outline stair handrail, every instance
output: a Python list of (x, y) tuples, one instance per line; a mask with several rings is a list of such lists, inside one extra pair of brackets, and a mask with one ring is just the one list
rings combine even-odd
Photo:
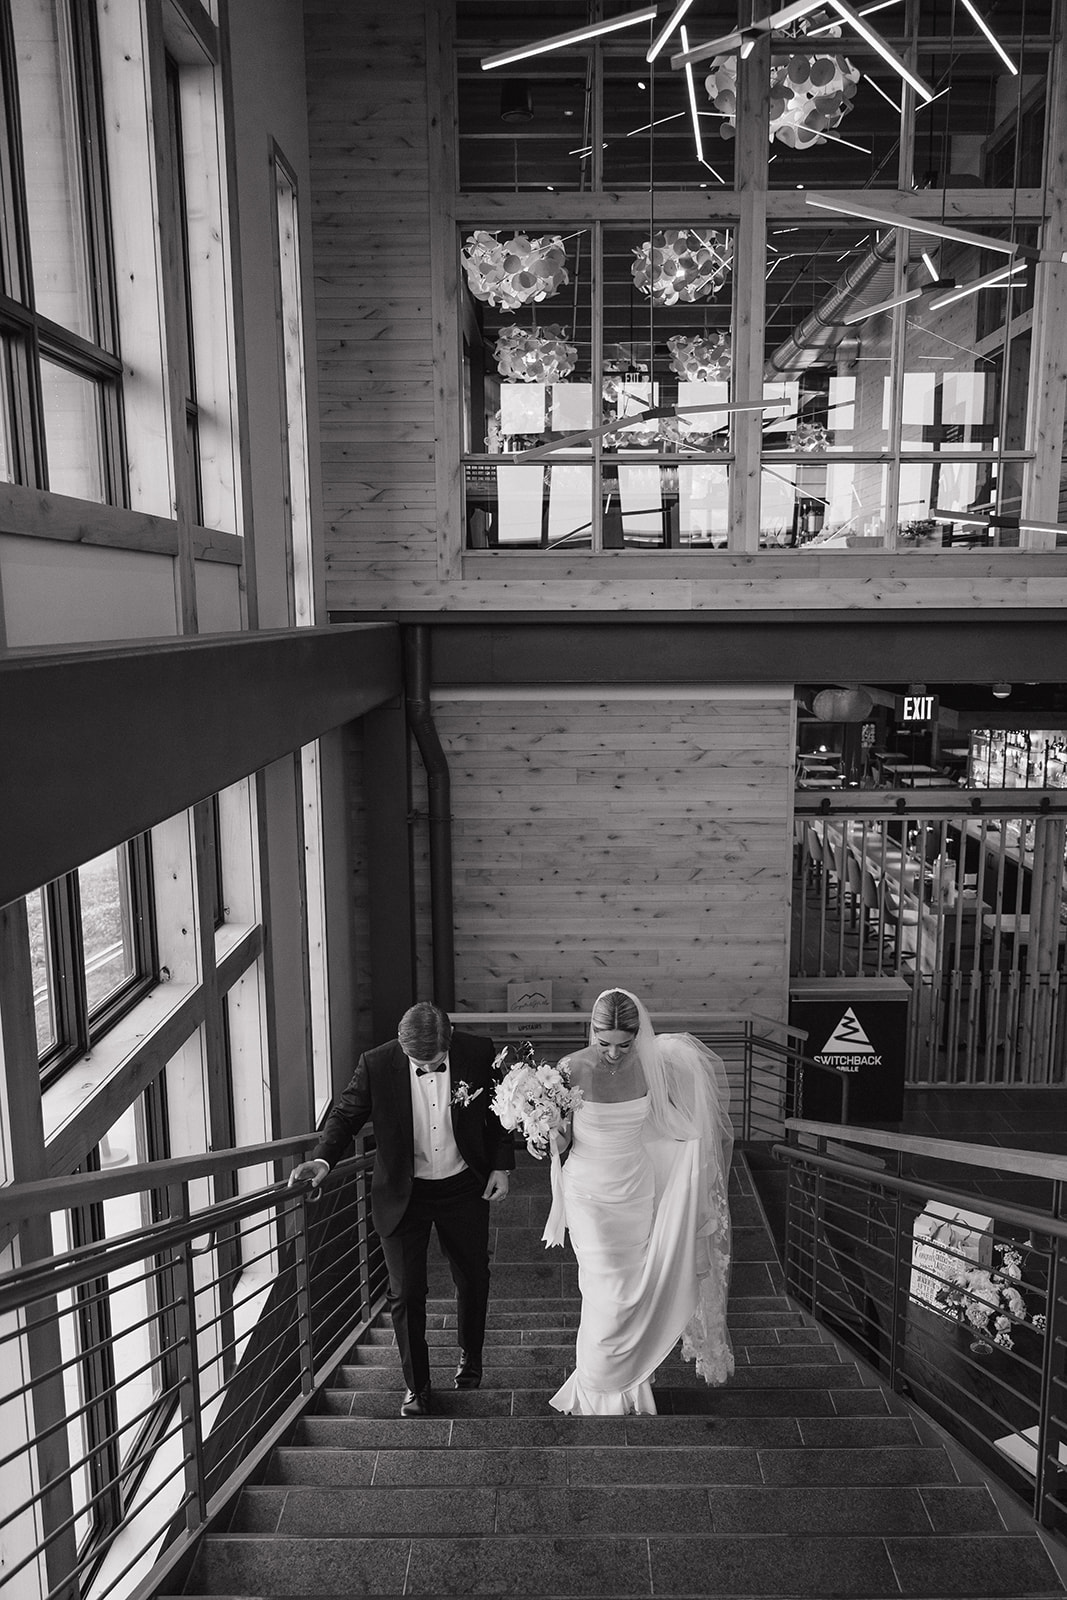
[[(0, 1444), (0, 1468), (26, 1487), (0, 1507), (0, 1529), (7, 1540), (5, 1581), (17, 1580), (57, 1596), (83, 1580), (103, 1595), (149, 1600), (167, 1572), (191, 1556), (210, 1521), (285, 1433), (384, 1304), (385, 1272), (369, 1211), (372, 1156), (361, 1152), (333, 1166), (321, 1191), (283, 1179), (192, 1207), (191, 1183), (297, 1156), (318, 1140), (312, 1134), (8, 1188), (2, 1192), (7, 1221), (19, 1229), (26, 1252), (18, 1266), (0, 1275), (0, 1366), (16, 1379), (4, 1386), (13, 1424)], [(159, 1394), (161, 1431), (140, 1437), (116, 1467), (111, 1458), (129, 1424), (116, 1415), (102, 1425), (97, 1412), (116, 1401), (121, 1383), (143, 1381), (147, 1366), (107, 1380), (100, 1397), (83, 1396), (75, 1406), (66, 1392), (65, 1377), (130, 1331), (121, 1324), (104, 1337), (94, 1332), (88, 1352), (61, 1341), (60, 1326), (72, 1327), (82, 1304), (108, 1298), (112, 1274), (129, 1271), (161, 1288), (136, 1327), (160, 1321), (151, 1361), (175, 1363)], [(53, 1233), (43, 1215), (91, 1206), (116, 1196), (151, 1192), (161, 1195), (166, 1214), (142, 1227), (46, 1254)], [(128, 1478), (133, 1484), (168, 1451), (164, 1477), (114, 1523), (106, 1526), (97, 1545), (81, 1549), (77, 1525)], [(247, 1229), (242, 1261), (268, 1268), (247, 1293), (240, 1332), (236, 1326), (234, 1242)], [(25, 1340), (29, 1328), (35, 1343), (35, 1361), (8, 1360), (10, 1344)], [(75, 1501), (71, 1485), (92, 1470), (94, 1485), (87, 1501)], [(134, 1553), (112, 1551), (125, 1527), (136, 1528)], [(204, 1385), (216, 1407), (210, 1428), (203, 1418)], [(29, 1470), (39, 1450), (47, 1451), (48, 1473)], [(148, 1558), (152, 1570), (129, 1585), (127, 1575)], [(206, 1293), (214, 1308), (204, 1316), (199, 1309)]]
[[(790, 1172), (783, 1264), (788, 1292), (870, 1362), (880, 1377), (962, 1442), (981, 1464), (1030, 1503), (1033, 1519), (1062, 1538), (1067, 1534), (1067, 1505), (1061, 1488), (1067, 1436), (1067, 1156), (792, 1118), (786, 1122), (786, 1140), (771, 1147)], [(1043, 1180), (1051, 1186), (1047, 1208), (1013, 1203), (918, 1176), (905, 1176), (904, 1161), (910, 1156)], [(929, 1213), (940, 1230), (946, 1216), (962, 1223), (959, 1213), (988, 1217), (993, 1236), (984, 1268), (969, 1253), (968, 1237), (918, 1231), (917, 1215), (935, 1203), (946, 1209)], [(944, 1322), (959, 1323), (973, 1355), (945, 1343)], [(974, 1358), (998, 1348), (1007, 1372), (984, 1371)], [(1014, 1272), (991, 1259), (996, 1250), (1016, 1252)], [(1037, 1340), (1036, 1358), (1015, 1350), (1015, 1340)], [(1021, 1242), (1006, 1234), (995, 1244), (997, 1224), (1026, 1233)], [(883, 1153), (861, 1163), (858, 1146)]]
[(318, 1142), (319, 1134), (313, 1132), (248, 1146), (236, 1146), (191, 1156), (169, 1158), (100, 1171), (0, 1185), (0, 1228), (55, 1211), (137, 1192), (191, 1182), (201, 1178), (214, 1177), (247, 1167), (285, 1159)]
[(936, 1158), (1002, 1172), (1045, 1178), (1055, 1182), (1067, 1182), (1067, 1157), (1019, 1148), (959, 1141), (933, 1136), (903, 1134), (883, 1129), (856, 1126), (842, 1127), (837, 1124), (792, 1117), (785, 1124), (787, 1135), (806, 1135), (816, 1139), (829, 1138), (839, 1143), (874, 1146), (891, 1152)]

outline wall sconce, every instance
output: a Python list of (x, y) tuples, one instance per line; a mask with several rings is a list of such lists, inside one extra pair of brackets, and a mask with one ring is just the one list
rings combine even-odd
[(997, 682), (992, 685), (992, 693), (994, 697), (1002, 700), (1008, 698), (1012, 691), (1012, 687), (1010, 683), (1004, 682)]

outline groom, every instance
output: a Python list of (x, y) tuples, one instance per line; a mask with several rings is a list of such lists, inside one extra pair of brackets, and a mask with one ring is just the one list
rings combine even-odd
[(456, 1287), (460, 1361), (454, 1378), (457, 1389), (479, 1387), (489, 1285), (488, 1243), (489, 1203), (506, 1198), (514, 1155), (511, 1142), (489, 1105), (494, 1086), (490, 1071), (495, 1052), (491, 1040), (453, 1030), (448, 1015), (429, 1002), (418, 1002), (401, 1017), (396, 1039), (362, 1054), (353, 1077), (330, 1114), (312, 1159), (295, 1168), (289, 1184), (310, 1177), (317, 1188), (354, 1135), (372, 1118), (376, 1147), (371, 1193), (372, 1219), (380, 1237), (389, 1277), (389, 1305), (407, 1387), (399, 1412), (402, 1417), (427, 1416), (433, 1409), (426, 1335), (427, 1257), (431, 1229), (435, 1227)]

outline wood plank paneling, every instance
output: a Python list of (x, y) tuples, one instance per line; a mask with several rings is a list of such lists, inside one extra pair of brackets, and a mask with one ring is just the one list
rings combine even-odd
[(396, 571), (429, 583), (436, 575), (437, 520), (434, 493), (435, 420), (430, 279), (430, 170), (426, 100), (426, 9), (421, 0), (362, 0), (359, 5), (339, 6), (311, 1), (305, 9), (314, 252), (319, 349), (318, 376), (328, 580), (392, 582)]
[[(793, 715), (791, 702), (769, 692), (727, 700), (688, 694), (649, 700), (605, 688), (603, 699), (553, 698), (520, 700), (435, 696), (433, 711), (452, 774), (457, 1006), (464, 1009), (503, 1009), (508, 981), (552, 980), (556, 1007), (583, 1006), (612, 982), (634, 989), (655, 1009), (703, 1008), (784, 1014), (786, 999)], [(416, 826), (420, 962), (428, 971), (428, 919), (424, 826)]]

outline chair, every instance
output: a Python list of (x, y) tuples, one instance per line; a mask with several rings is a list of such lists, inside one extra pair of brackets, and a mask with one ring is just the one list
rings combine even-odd
[(862, 872), (859, 862), (851, 851), (847, 851), (845, 861), (847, 892), (850, 916), (850, 926), (855, 927), (858, 909), (862, 904), (863, 889), (862, 880)]

